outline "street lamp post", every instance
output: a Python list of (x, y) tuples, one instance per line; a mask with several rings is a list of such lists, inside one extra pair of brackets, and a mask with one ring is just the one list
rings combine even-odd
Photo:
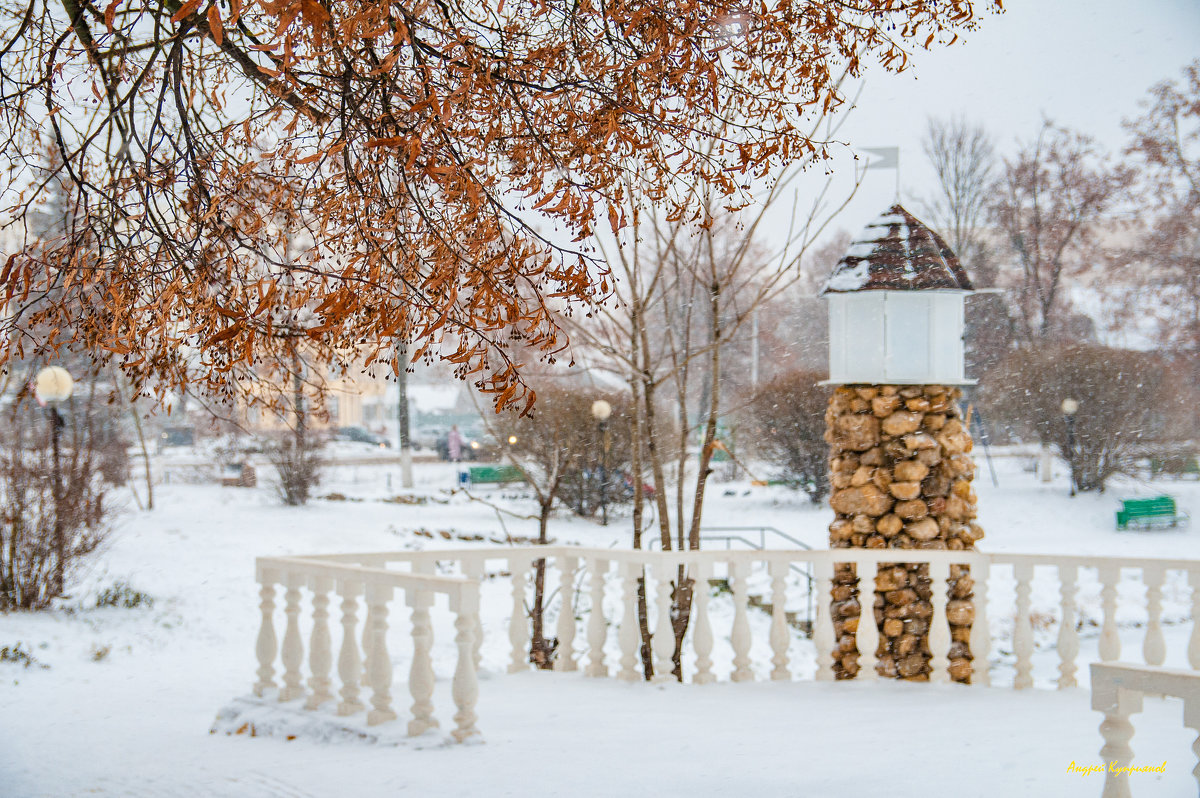
[(1070, 496), (1074, 497), (1076, 493), (1075, 448), (1075, 420), (1079, 407), (1078, 401), (1068, 397), (1063, 400), (1060, 408), (1064, 416), (1067, 438), (1067, 453), (1070, 472)]
[(602, 517), (601, 524), (607, 526), (607, 504), (606, 497), (608, 438), (607, 421), (612, 412), (612, 407), (607, 401), (600, 399), (593, 403), (591, 409), (592, 416), (597, 420), (601, 441), (600, 494)]
[(65, 369), (55, 366), (41, 369), (35, 379), (35, 395), (47, 408), (47, 415), (51, 425), (54, 510), (55, 514), (53, 534), (56, 560), (55, 569), (54, 596), (62, 595), (65, 583), (65, 541), (61, 516), (62, 485), (60, 463), (59, 433), (64, 423), (56, 405), (70, 398), (73, 390), (73, 379)]

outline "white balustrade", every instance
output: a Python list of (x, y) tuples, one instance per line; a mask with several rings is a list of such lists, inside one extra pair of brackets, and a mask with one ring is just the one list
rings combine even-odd
[(1019, 689), (1033, 687), (1032, 670), (1032, 655), (1034, 650), (1031, 620), (1031, 585), (1035, 566), (1026, 562), (1018, 562), (1012, 567), (1016, 581), (1016, 609), (1014, 619), (1013, 647), (1016, 658), (1016, 674), (1014, 680), (1014, 688)]
[(773, 559), (769, 564), (769, 573), (771, 577), (771, 612), (772, 616), (771, 623), (770, 640), (773, 668), (770, 675), (772, 680), (790, 680), (791, 674), (788, 668), (788, 650), (791, 639), (786, 617), (787, 588), (786, 579), (788, 563)]
[(303, 660), (303, 646), (299, 629), (300, 600), (301, 596), (300, 588), (304, 583), (303, 577), (296, 575), (289, 575), (286, 580), (285, 605), (286, 627), (281, 650), (281, 660), (284, 666), (283, 686), (279, 693), (279, 701), (288, 701), (301, 697), (305, 694), (300, 670)]
[(1116, 624), (1117, 586), (1120, 575), (1120, 565), (1116, 563), (1100, 566), (1098, 572), (1102, 587), (1101, 592), (1103, 619), (1099, 645), (1099, 653), (1103, 663), (1119, 659), (1121, 647)]
[(657, 617), (654, 631), (652, 635), (652, 650), (654, 657), (654, 682), (662, 682), (673, 681), (675, 677), (672, 672), (674, 667), (673, 658), (675, 647), (675, 639), (671, 616), (672, 598), (672, 565), (668, 562), (661, 562), (656, 570), (657, 596), (655, 603)]
[(1076, 627), (1077, 620), (1075, 598), (1077, 590), (1077, 566), (1069, 564), (1059, 565), (1061, 617), (1057, 646), (1060, 659), (1059, 669), (1060, 675), (1057, 684), (1060, 689), (1077, 686), (1076, 676), (1077, 666), (1075, 661), (1080, 649), (1079, 637)]
[(606, 677), (610, 674), (604, 659), (604, 649), (607, 638), (607, 627), (604, 614), (605, 580), (608, 568), (608, 561), (597, 558), (589, 558), (586, 562), (590, 573), (591, 585), (591, 607), (589, 615), (587, 633), (589, 662), (585, 672), (588, 677)]
[[(862, 678), (875, 678), (880, 635), (872, 604), (878, 563), (896, 561), (896, 550), (650, 552), (559, 546), (265, 558), (258, 562), (260, 625), (255, 644), (257, 664), (254, 695), (288, 701), (305, 697), (303, 708), (349, 716), (364, 713), (368, 724), (384, 724), (397, 718), (392, 698), (393, 668), (388, 650), (389, 604), (394, 595), (412, 610), (407, 621), (413, 645), (407, 685), (412, 697), (409, 733), (421, 734), (440, 727), (433, 708), (433, 624), (430, 612), (437, 596), (445, 595), (455, 613), (453, 641), (459, 657), (451, 687), (456, 707), (452, 737), (460, 741), (477, 737), (475, 710), (482, 627), (477, 606), (487, 560), (506, 562), (510, 573), (512, 609), (508, 621), (509, 670), (528, 671), (529, 618), (524, 603), (534, 560), (544, 557), (559, 568), (559, 612), (554, 632), (559, 641), (555, 670), (583, 669), (588, 676), (640, 681), (644, 678), (638, 599), (639, 578), (649, 576), (646, 610), (655, 633), (649, 640), (657, 679), (673, 679), (675, 641), (671, 610), (673, 584), (682, 565), (692, 581), (691, 615), (682, 661), (695, 664), (688, 678), (699, 685), (714, 682), (714, 640), (726, 636), (733, 650), (731, 681), (751, 681), (758, 669), (775, 681), (796, 678), (789, 654), (796, 634), (787, 622), (788, 581), (794, 565), (811, 568), (816, 611), (811, 632), (817, 680), (832, 680), (835, 639), (830, 607), (834, 563), (852, 563), (859, 577), (861, 615), (855, 635)], [(928, 564), (931, 581), (929, 631), (931, 680), (948, 681), (953, 637), (946, 609), (950, 606), (949, 574), (970, 574), (974, 609), (969, 638), (974, 664), (973, 684), (987, 685), (991, 636), (987, 616), (994, 567), (1011, 568), (1016, 582), (1015, 602), (1001, 611), (1013, 618), (1012, 649), (1016, 656), (1014, 688), (1033, 686), (1033, 580), (1036, 566), (1057, 573), (1061, 622), (1056, 637), (1059, 688), (1075, 687), (1080, 653), (1079, 615), (1080, 568), (1099, 574), (1103, 619), (1098, 640), (1100, 660), (1109, 661), (1120, 655), (1117, 621), (1121, 568), (1140, 572), (1146, 588), (1146, 630), (1142, 653), (1151, 666), (1165, 659), (1163, 596), (1168, 571), (1186, 571), (1191, 586), (1193, 618), (1200, 615), (1200, 562), (1145, 559), (905, 550), (904, 562)], [(751, 619), (769, 626), (769, 662), (752, 662)], [(712, 598), (708, 582), (718, 567), (728, 573), (732, 597)], [(1187, 658), (1193, 669), (1200, 670), (1200, 627), (1191, 622)], [(311, 635), (301, 638), (302, 591), (311, 592)], [(341, 643), (334, 661), (330, 614), (340, 606)], [(724, 601), (733, 619), (715, 629), (713, 602)], [(433, 575), (438, 563), (458, 563), (460, 578)], [(583, 627), (575, 616), (577, 582), (586, 594)], [(613, 625), (620, 655), (612, 662), (604, 652)], [(605, 618), (605, 599), (619, 602), (617, 617)], [(1113, 721), (1111, 745), (1120, 746), (1121, 727)], [(610, 568), (618, 591), (607, 596)], [(587, 640), (577, 664), (575, 643)], [(770, 601), (769, 618), (756, 609)], [(339, 684), (335, 691), (330, 673), (335, 667)]]
[(858, 564), (857, 569), (860, 612), (855, 638), (858, 651), (858, 673), (856, 678), (871, 681), (878, 680), (877, 653), (880, 637), (879, 628), (875, 620), (874, 608), (876, 595), (877, 562), (867, 562)]
[(308, 682), (310, 693), (305, 705), (306, 709), (315, 710), (326, 702), (333, 700), (332, 685), (330, 674), (333, 662), (332, 655), (332, 645), (329, 624), (329, 593), (333, 585), (333, 580), (327, 577), (315, 576), (310, 578), (310, 587), (313, 593), (313, 628), (310, 640), (309, 666), (311, 675)]
[(623, 590), (622, 596), (623, 612), (618, 633), (618, 638), (621, 654), (618, 678), (625, 681), (636, 681), (642, 678), (637, 668), (639, 663), (638, 650), (640, 639), (640, 631), (637, 606), (637, 585), (642, 567), (633, 562), (624, 562), (621, 570)]
[(751, 634), (747, 615), (748, 599), (746, 570), (750, 567), (746, 562), (733, 562), (729, 564), (730, 572), (730, 581), (734, 602), (734, 617), (731, 634), (731, 642), (733, 650), (733, 671), (730, 679), (735, 682), (752, 681), (754, 677), (751, 668), (750, 650), (751, 646)]
[(834, 680), (835, 676), (833, 669), (834, 660), (832, 654), (836, 640), (834, 634), (831, 612), (831, 595), (833, 571), (833, 563), (825, 558), (815, 564), (814, 569), (816, 597), (815, 601), (816, 607), (812, 637), (816, 652), (817, 670), (815, 676), (816, 681)]
[[(1104, 743), (1100, 751), (1102, 761), (1107, 765), (1102, 798), (1127, 798), (1131, 795), (1129, 772), (1123, 769), (1130, 766), (1134, 753), (1130, 743), (1136, 731), (1130, 717), (1142, 710), (1144, 695), (1171, 696), (1184, 699), (1183, 726), (1200, 733), (1200, 673), (1156, 667), (1119, 663), (1092, 663), (1091, 668), (1091, 702), (1093, 710), (1104, 713), (1104, 718), (1099, 728)], [(1200, 734), (1191, 746), (1199, 761), (1191, 773), (1200, 787)]]
[(574, 657), (574, 639), (576, 631), (576, 619), (574, 613), (574, 579), (579, 560), (575, 557), (561, 555), (555, 558), (560, 571), (560, 606), (556, 629), (557, 645), (553, 670), (563, 672), (576, 670), (577, 666)]
[[(371, 690), (370, 711), (364, 713), (367, 726), (385, 724), (398, 718), (392, 704), (393, 666), (388, 648), (389, 606), (395, 592), (401, 591), (412, 613), (413, 656), (408, 685), (414, 700), (409, 734), (421, 734), (438, 727), (432, 702), (434, 679), (432, 664), (433, 629), (429, 611), (437, 594), (445, 594), (454, 613), (458, 659), (451, 690), (455, 704), (453, 739), (462, 742), (480, 737), (476, 727), (479, 584), (477, 580), (432, 575), (435, 559), (414, 563), (412, 572), (393, 571), (382, 567), (394, 559), (385, 555), (337, 555), (325, 557), (259, 558), (257, 570), (262, 618), (255, 649), (259, 665), (253, 693), (261, 697), (274, 687), (276, 655), (283, 666), (283, 686), (278, 696), (283, 702), (306, 695), (301, 670), (304, 660), (300, 633), (301, 587), (312, 591), (312, 629), (309, 646), (306, 710), (314, 711), (340, 697), (333, 711), (346, 717), (366, 711), (361, 695), (364, 684)], [(332, 646), (330, 631), (330, 593), (335, 590), (340, 599), (342, 638), (336, 666), (341, 685), (335, 696), (331, 690)], [(277, 647), (274, 628), (276, 585), (284, 585), (286, 627), (282, 645)], [(359, 641), (360, 597), (365, 600), (366, 618)], [(469, 570), (482, 575), (480, 559)]]
[(711, 562), (701, 561), (695, 568), (695, 577), (693, 611), (693, 634), (692, 643), (696, 656), (695, 665), (697, 670), (692, 680), (697, 684), (708, 684), (714, 682), (716, 678), (712, 670), (713, 662), (711, 658), (714, 640), (709, 612), (709, 580), (712, 574)]
[(946, 561), (930, 563), (932, 614), (930, 618), (930, 626), (928, 638), (931, 654), (931, 659), (929, 663), (931, 669), (930, 680), (935, 683), (945, 683), (950, 681), (948, 652), (951, 642), (949, 621), (947, 616), (949, 565)]
[(1166, 646), (1161, 622), (1162, 616), (1162, 589), (1165, 576), (1164, 568), (1148, 567), (1143, 569), (1143, 579), (1146, 585), (1147, 614), (1148, 619), (1143, 647), (1144, 660), (1147, 665), (1160, 666), (1164, 663), (1166, 655)]

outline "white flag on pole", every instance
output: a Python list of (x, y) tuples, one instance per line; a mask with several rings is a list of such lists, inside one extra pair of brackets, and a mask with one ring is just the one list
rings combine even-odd
[(899, 157), (899, 147), (883, 147), (879, 148), (863, 148), (862, 151), (876, 157), (868, 158), (865, 167), (866, 169), (877, 168), (894, 168), (898, 169)]

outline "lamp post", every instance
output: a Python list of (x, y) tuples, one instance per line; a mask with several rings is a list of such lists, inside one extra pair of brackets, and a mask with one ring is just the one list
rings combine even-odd
[(61, 514), (62, 480), (61, 482), (59, 435), (64, 422), (57, 408), (58, 403), (65, 401), (71, 396), (73, 389), (73, 379), (64, 368), (53, 366), (41, 369), (35, 379), (35, 395), (39, 401), (47, 407), (47, 415), (51, 425), (54, 511), (55, 513), (53, 534), (56, 560), (55, 573), (54, 595), (61, 595), (64, 589), (65, 547)]
[(612, 407), (607, 401), (600, 399), (593, 403), (591, 409), (592, 416), (596, 419), (601, 439), (600, 497), (602, 516), (601, 524), (607, 526), (607, 506), (606, 497), (608, 440), (607, 431), (607, 421), (612, 412)]
[(1067, 454), (1070, 473), (1070, 496), (1074, 497), (1076, 493), (1075, 458), (1075, 419), (1079, 406), (1079, 401), (1069, 397), (1063, 400), (1060, 408), (1064, 416), (1067, 438)]

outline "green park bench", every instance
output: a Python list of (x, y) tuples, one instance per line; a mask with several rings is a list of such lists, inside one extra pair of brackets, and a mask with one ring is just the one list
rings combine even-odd
[(524, 476), (520, 469), (512, 465), (495, 465), (491, 466), (473, 466), (468, 469), (469, 484), (473, 485), (494, 483), (495, 484), (522, 483), (526, 481)]
[(1200, 462), (1195, 456), (1169, 455), (1168, 456), (1152, 457), (1149, 464), (1152, 479), (1164, 476), (1178, 479), (1185, 478), (1200, 479)]
[(1154, 497), (1122, 500), (1122, 509), (1116, 512), (1117, 530), (1134, 529), (1147, 529), (1157, 527), (1173, 527), (1187, 525), (1190, 519), (1188, 515), (1177, 510), (1176, 503), (1172, 497), (1165, 495)]

